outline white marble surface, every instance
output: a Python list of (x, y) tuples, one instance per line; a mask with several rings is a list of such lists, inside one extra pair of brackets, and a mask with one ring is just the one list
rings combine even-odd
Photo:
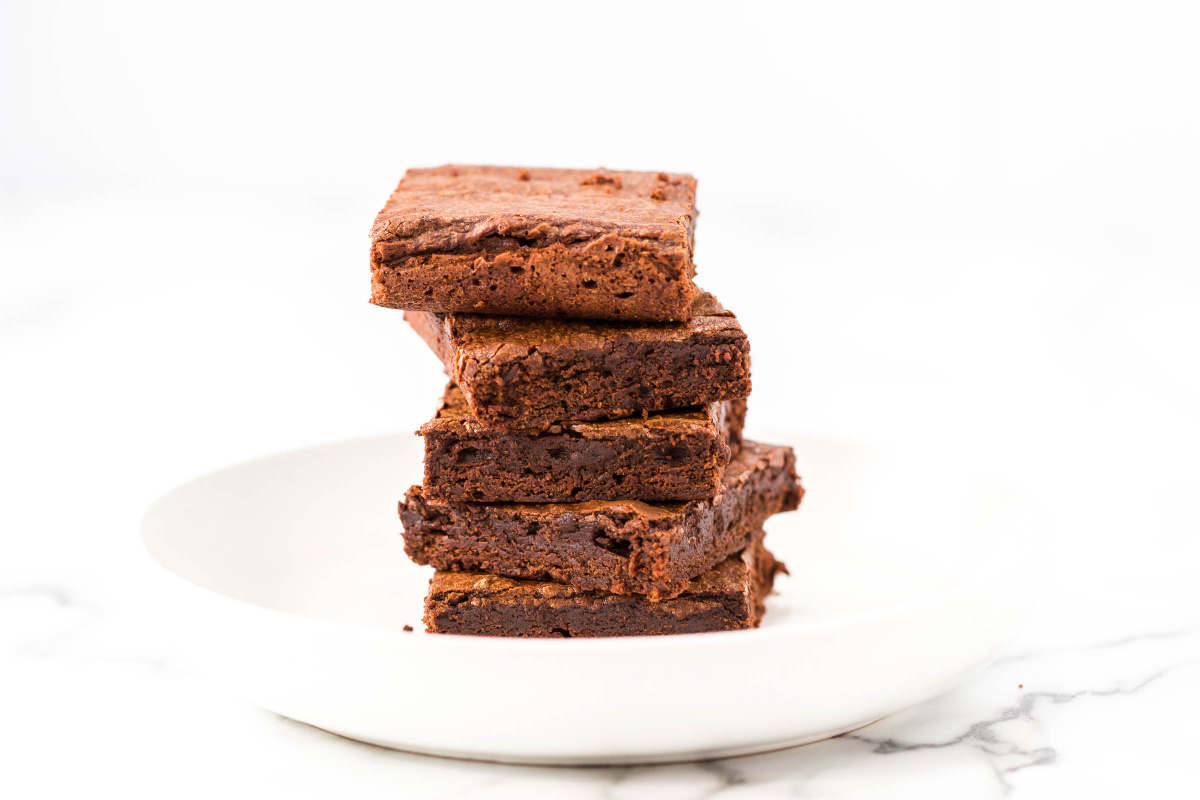
[[(716, 202), (706, 208), (706, 283), (742, 316), (755, 345), (754, 424), (775, 427), (790, 413), (807, 431), (876, 441), (905, 430), (939, 434), (965, 463), (1013, 478), (1040, 504), (1047, 534), (1026, 560), (1046, 573), (1035, 618), (1006, 658), (948, 695), (838, 739), (775, 753), (699, 764), (630, 768), (524, 768), (418, 757), (353, 743), (252, 708), (187, 672), (162, 634), (172, 628), (137, 539), (140, 514), (160, 492), (203, 471), (282, 448), (419, 425), (439, 391), (439, 369), (393, 315), (363, 304), (362, 233), (376, 198), (299, 198), (285, 216), (270, 199), (241, 196), (150, 197), (144, 192), (60, 196), (13, 191), (3, 195), (0, 310), (0, 474), (4, 487), (0, 573), (0, 796), (82, 797), (109, 786), (127, 797), (212, 796), (739, 798), (932, 798), (1194, 797), (1200, 788), (1194, 761), (1200, 742), (1200, 601), (1196, 463), (1200, 436), (1194, 224), (1162, 218), (1066, 218), (1050, 228), (1033, 219), (821, 221), (791, 250), (806, 267), (743, 282), (716, 267), (736, 243), (713, 232), (745, 230), (754, 220)], [(763, 239), (763, 255), (782, 244)]]

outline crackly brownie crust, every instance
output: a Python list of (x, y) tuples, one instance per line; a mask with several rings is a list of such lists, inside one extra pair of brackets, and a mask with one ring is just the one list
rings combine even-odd
[(680, 324), (632, 324), (407, 312), (404, 317), (442, 360), (448, 375), (462, 390), (478, 423), (489, 429), (540, 432), (562, 421), (592, 421), (747, 397), (751, 392), (749, 342), (735, 316), (723, 308), (712, 295), (705, 293), (695, 300), (690, 321)]
[(651, 504), (637, 500), (595, 501), (567, 504), (469, 503), (440, 501), (427, 497), (420, 486), (413, 486), (400, 505), (406, 552), (413, 561), (443, 570), (484, 572), (496, 575), (557, 581), (620, 594), (643, 594), (657, 600), (682, 593), (688, 581), (745, 547), (769, 515), (797, 508), (803, 493), (794, 470), (794, 455), (790, 447), (763, 445), (747, 441), (726, 468), (720, 492), (712, 499), (676, 504)]
[(753, 544), (690, 581), (677, 597), (656, 602), (637, 595), (618, 595), (557, 583), (507, 578), (479, 573), (438, 571), (431, 580), (423, 617), (428, 632), (467, 635), (525, 637), (598, 637), (679, 634), (758, 627), (765, 611), (765, 597), (770, 593), (777, 571), (787, 571), (762, 544), (762, 531), (756, 531)]
[(487, 430), (474, 419), (461, 391), (451, 383), (447, 388), (437, 415), (418, 431), (425, 439), (423, 490), (427, 496), (450, 501), (548, 503), (619, 499), (629, 496), (648, 501), (676, 501), (709, 498), (716, 494), (730, 456), (740, 445), (746, 405), (744, 400), (726, 401), (699, 408), (683, 409), (618, 420), (561, 424), (541, 434)]
[(697, 291), (692, 282), (695, 270), (692, 260), (696, 183), (691, 176), (662, 173), (450, 165), (432, 169), (410, 169), (375, 220), (371, 233), (372, 303), (387, 307), (445, 312), (598, 319), (684, 321)]

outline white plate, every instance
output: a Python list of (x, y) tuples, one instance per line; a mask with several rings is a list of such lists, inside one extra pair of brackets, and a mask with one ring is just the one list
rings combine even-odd
[(405, 559), (395, 503), (420, 474), (420, 439), (401, 434), (337, 443), (256, 460), (203, 477), (169, 493), (151, 508), (144, 523), (144, 543), (153, 557), (175, 576), (184, 637), (207, 666), (248, 699), (264, 708), (350, 738), (416, 752), (504, 761), (581, 764), (668, 761), (749, 753), (811, 741), (844, 732), (944, 692), (992, 661), (1014, 636), (1028, 603), (1018, 562), (1028, 530), (1022, 507), (1009, 489), (932, 458), (923, 445), (898, 452), (801, 437), (772, 438), (794, 445), (808, 494), (799, 512), (776, 516), (768, 522), (768, 546), (789, 565), (791, 577), (781, 577), (760, 630), (677, 636), (603, 639), (529, 640), (424, 635), (420, 620), (429, 571)]

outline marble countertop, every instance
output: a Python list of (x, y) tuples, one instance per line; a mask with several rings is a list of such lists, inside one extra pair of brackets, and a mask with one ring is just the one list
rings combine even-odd
[[(1035, 617), (1005, 658), (945, 696), (836, 739), (774, 753), (701, 763), (631, 768), (531, 768), (418, 757), (348, 741), (251, 707), (190, 673), (168, 642), (151, 634), (172, 621), (156, 600), (138, 539), (139, 518), (153, 498), (183, 480), (242, 459), (314, 442), (418, 426), (441, 389), (438, 369), (388, 314), (363, 304), (362, 221), (374, 210), (337, 198), (312, 198), (284, 217), (265, 199), (188, 197), (162, 202), (120, 193), (65, 199), (36, 195), (7, 198), (0, 247), (0, 364), (5, 381), (0, 456), (5, 497), (0, 592), (0, 795), (65, 798), (117, 786), (126, 797), (211, 796), (706, 798), (919, 798), (1196, 796), (1200, 783), (1192, 759), (1200, 746), (1200, 527), (1197, 509), (1200, 379), (1196, 374), (1195, 249), (1187, 231), (1144, 230), (1131, 220), (1130, 247), (1109, 248), (1086, 227), (1045, 233), (1016, 219), (998, 228), (964, 222), (949, 232), (928, 221), (870, 222), (872, 249), (857, 250), (859, 239), (814, 233), (803, 258), (829, 267), (801, 292), (802, 275), (780, 272), (771, 297), (715, 273), (706, 284), (739, 312), (754, 342), (756, 390), (750, 412), (769, 422), (791, 414), (806, 430), (861, 439), (884, 439), (901, 428), (939, 434), (970, 459), (1019, 482), (1041, 507), (1047, 534), (1026, 560), (1044, 573)], [(882, 245), (900, 230), (929, 244), (899, 279), (873, 262)]]

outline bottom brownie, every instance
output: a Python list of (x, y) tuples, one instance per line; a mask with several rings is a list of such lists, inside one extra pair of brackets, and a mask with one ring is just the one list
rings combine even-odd
[(601, 591), (581, 589), (566, 584), (508, 578), (478, 573), (437, 571), (431, 580), (424, 620), (429, 633), (522, 637), (604, 637), (692, 633), (758, 627), (765, 610), (765, 596), (770, 592), (776, 572), (785, 569), (762, 544), (761, 531), (752, 545), (697, 577), (676, 597), (656, 602), (637, 595), (616, 595)]

